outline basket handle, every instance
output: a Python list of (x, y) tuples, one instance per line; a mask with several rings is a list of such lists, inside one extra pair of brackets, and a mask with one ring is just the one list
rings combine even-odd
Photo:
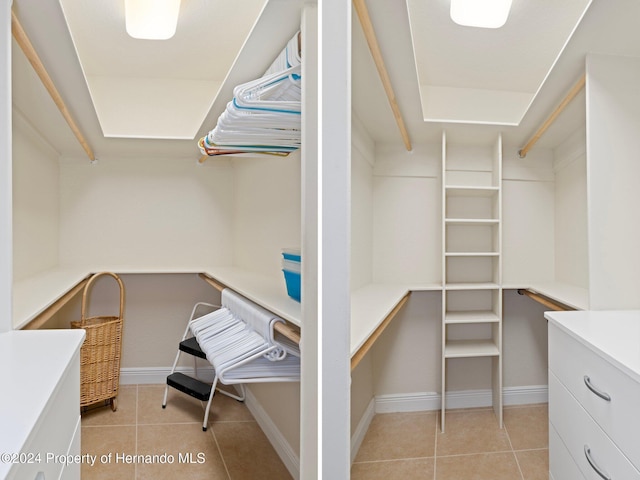
[(100, 277), (106, 275), (113, 277), (118, 283), (120, 291), (120, 295), (119, 318), (122, 319), (123, 317), (125, 297), (124, 286), (119, 276), (114, 273), (110, 272), (100, 272), (92, 275), (86, 284), (84, 288), (82, 299), (81, 314), (81, 325), (85, 326), (86, 320), (86, 306), (88, 294), (93, 283)]

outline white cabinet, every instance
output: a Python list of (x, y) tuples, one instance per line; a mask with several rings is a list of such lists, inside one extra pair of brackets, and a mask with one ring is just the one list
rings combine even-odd
[[(637, 440), (637, 433), (640, 426), (640, 344), (640, 312), (629, 311), (601, 312), (549, 312), (544, 315), (549, 321), (549, 410), (550, 432), (550, 471), (554, 478), (617, 479), (640, 479), (640, 451)], [(566, 477), (568, 471), (577, 470), (582, 473), (578, 476)]]
[(64, 455), (80, 455), (80, 377), (79, 350), (84, 338), (84, 330), (44, 330), (40, 331), (13, 331), (0, 335), (0, 375), (6, 388), (0, 398), (0, 423), (2, 430), (0, 437), (0, 453), (13, 454), (15, 461), (0, 463), (0, 478), (26, 480), (38, 479), (55, 480), (62, 478), (76, 480), (80, 478), (79, 464), (73, 463), (65, 466)]
[(443, 234), (442, 269), (443, 286), (442, 309), (442, 403), (441, 430), (445, 430), (445, 419), (448, 359), (492, 357), (492, 378), (493, 404), (500, 427), (502, 425), (502, 327), (501, 200), (501, 177), (502, 147), (500, 136), (493, 147), (469, 147), (459, 146), (447, 148), (446, 134), (443, 135), (442, 182), (442, 230)]

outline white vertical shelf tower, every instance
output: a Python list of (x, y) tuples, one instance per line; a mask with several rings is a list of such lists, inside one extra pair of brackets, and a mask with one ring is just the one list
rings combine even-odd
[(500, 135), (493, 146), (485, 147), (457, 145), (447, 146), (446, 132), (443, 132), (442, 145), (442, 270), (443, 285), (442, 310), (442, 380), (441, 431), (445, 431), (445, 418), (447, 383), (447, 371), (450, 359), (491, 357), (492, 367), (492, 403), (499, 425), (503, 426), (502, 411), (502, 220), (501, 186), (502, 182), (502, 139)]

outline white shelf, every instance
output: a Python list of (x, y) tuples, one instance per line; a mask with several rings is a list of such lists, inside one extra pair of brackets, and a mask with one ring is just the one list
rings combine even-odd
[[(478, 159), (458, 156), (455, 149), (447, 153), (445, 132), (443, 136), (442, 163), (442, 273), (443, 283), (442, 342), (442, 378), (441, 431), (445, 431), (445, 420), (448, 368), (446, 358), (489, 357), (497, 359), (492, 368), (492, 404), (500, 425), (502, 427), (502, 360), (501, 356), (502, 326), (501, 245), (501, 217), (502, 140), (500, 135), (491, 153), (483, 152)], [(480, 334), (471, 325), (491, 325), (492, 339), (486, 339), (486, 334)], [(481, 172), (477, 171), (476, 159), (487, 168)], [(451, 340), (450, 336), (454, 338), (467, 338), (464, 340)]]
[(294, 300), (287, 295), (285, 282), (283, 277), (271, 277), (235, 267), (229, 266), (225, 267), (204, 267), (202, 272), (221, 283), (286, 320), (297, 326), (301, 326), (301, 303)]
[(90, 268), (71, 267), (67, 268), (59, 267), (44, 271), (30, 277), (15, 282), (13, 288), (13, 329), (20, 329), (40, 314), (76, 285), (88, 276), (91, 272)]
[(551, 299), (578, 310), (589, 310), (589, 294), (588, 289), (558, 282), (551, 282), (549, 283), (536, 283), (523, 287), (541, 294)]
[(450, 257), (496, 257), (500, 255), (498, 252), (470, 252), (445, 252), (445, 256)]
[(479, 311), (475, 310), (473, 311), (451, 311), (445, 312), (445, 324), (460, 324), (483, 323), (496, 323), (500, 321), (499, 315), (492, 311)]
[[(351, 319), (350, 352), (353, 357), (396, 306), (410, 291), (409, 285), (389, 284), (370, 284), (351, 292)], [(436, 290), (439, 286), (431, 285), (426, 290)]]
[(461, 226), (490, 226), (499, 225), (500, 220), (491, 218), (487, 219), (461, 218), (445, 218), (445, 224), (448, 226), (452, 225)]
[(500, 285), (496, 283), (484, 282), (470, 282), (468, 283), (448, 283), (444, 285), (444, 290), (496, 290), (500, 289)]
[(20, 329), (43, 312), (77, 284), (91, 274), (96, 272), (109, 271), (119, 274), (156, 274), (179, 273), (204, 273), (297, 326), (301, 326), (301, 304), (287, 296), (284, 278), (270, 277), (235, 267), (211, 267), (175, 269), (160, 268), (156, 269), (137, 269), (125, 266), (102, 265), (100, 266), (57, 268), (46, 271), (32, 277), (16, 282), (14, 286), (13, 324), (15, 329)]
[(445, 187), (445, 192), (447, 196), (464, 196), (479, 197), (477, 196), (490, 197), (496, 195), (499, 191), (499, 187), (487, 186), (467, 186), (454, 185)]
[(449, 340), (446, 344), (444, 354), (445, 358), (459, 358), (482, 357), (494, 357), (500, 354), (498, 346), (490, 339), (488, 340)]

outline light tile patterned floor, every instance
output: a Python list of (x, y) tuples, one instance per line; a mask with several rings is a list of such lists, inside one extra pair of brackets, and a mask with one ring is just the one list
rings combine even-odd
[[(164, 385), (136, 385), (120, 387), (117, 412), (112, 412), (109, 407), (90, 410), (82, 415), (82, 453), (94, 455), (98, 458), (94, 466), (82, 464), (82, 480), (116, 479), (121, 480), (173, 479), (206, 480), (288, 480), (291, 476), (245, 405), (221, 394), (216, 395), (212, 404), (207, 433), (201, 427), (204, 411), (203, 403), (177, 391), (170, 389), (167, 409), (161, 409)], [(126, 455), (164, 455), (152, 459), (154, 463), (126, 463)], [(165, 463), (172, 458), (174, 463)]]
[[(87, 411), (82, 418), (82, 452), (99, 456), (96, 465), (82, 465), (82, 479), (155, 480), (185, 478), (192, 480), (285, 480), (292, 478), (245, 405), (223, 395), (216, 396), (212, 405), (208, 432), (202, 432), (203, 403), (171, 389), (167, 409), (161, 408), (164, 385), (121, 386), (117, 412), (112, 412), (108, 407)], [(351, 470), (351, 479), (359, 480), (548, 480), (548, 416), (546, 404), (504, 408), (504, 429), (499, 429), (492, 411), (488, 409), (455, 410), (447, 412), (447, 428), (444, 434), (439, 431), (438, 413), (434, 412), (375, 415)], [(115, 455), (172, 455), (175, 463), (129, 464), (115, 461)], [(181, 454), (185, 460), (185, 454), (191, 454), (192, 463), (179, 462)], [(110, 455), (111, 461), (101, 462), (100, 455)]]
[(447, 412), (446, 433), (440, 433), (438, 412), (380, 414), (375, 416), (362, 444), (351, 470), (351, 480), (408, 480), (548, 480), (548, 414), (547, 405), (531, 405), (504, 408), (504, 428), (500, 429), (491, 409), (454, 410)]

